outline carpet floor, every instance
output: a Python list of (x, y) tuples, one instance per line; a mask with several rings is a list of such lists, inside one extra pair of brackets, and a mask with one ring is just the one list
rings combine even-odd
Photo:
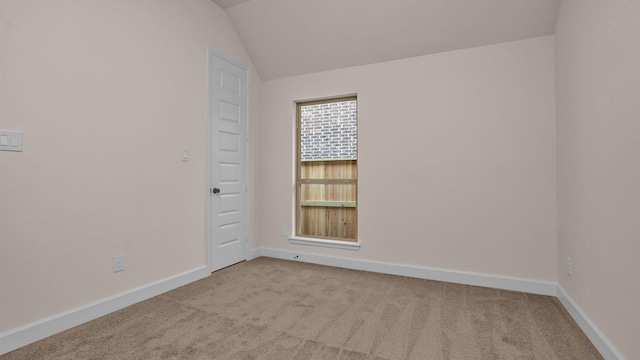
[(367, 359), (426, 359), (573, 359), (580, 360), (603, 359), (556, 298), (538, 295), (323, 266), (269, 258), (259, 258), (223, 269), (206, 278), (55, 335), (1, 356), (0, 360), (35, 359)]

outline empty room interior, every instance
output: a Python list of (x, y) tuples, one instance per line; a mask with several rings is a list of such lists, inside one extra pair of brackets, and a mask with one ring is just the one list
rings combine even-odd
[[(79, 326), (147, 301), (174, 300), (167, 292), (195, 288), (201, 281), (220, 282), (230, 276), (260, 278), (274, 265), (298, 271), (302, 288), (312, 269), (363, 277), (363, 284), (388, 283), (398, 275), (408, 283), (462, 285), (552, 299), (605, 360), (640, 359), (640, 1), (634, 0), (65, 0), (0, 0), (0, 358)], [(404, 358), (510, 358), (506, 355), (451, 355), (438, 357), (406, 351)], [(367, 353), (367, 359), (393, 359), (378, 348)], [(312, 115), (332, 107), (335, 115), (318, 120)], [(314, 133), (319, 139), (350, 138), (313, 145)], [(547, 358), (580, 358), (566, 351)], [(316, 128), (313, 121), (342, 121)], [(346, 360), (347, 345), (337, 350)]]

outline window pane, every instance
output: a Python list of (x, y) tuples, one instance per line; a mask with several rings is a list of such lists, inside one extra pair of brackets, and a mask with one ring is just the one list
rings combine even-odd
[(356, 237), (356, 184), (300, 184), (300, 235), (304, 236), (338, 238), (355, 241)]
[(298, 103), (297, 108), (297, 185), (297, 224), (296, 235), (320, 238), (326, 238), (357, 242), (356, 200), (357, 178), (357, 100), (355, 96), (335, 99)]
[(303, 105), (300, 108), (300, 158), (302, 162), (313, 160), (357, 159), (357, 100), (352, 100)]

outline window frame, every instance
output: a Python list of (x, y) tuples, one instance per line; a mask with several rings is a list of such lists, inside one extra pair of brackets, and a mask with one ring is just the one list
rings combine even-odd
[[(354, 179), (302, 179), (302, 108), (306, 106), (330, 103), (352, 101), (356, 102), (356, 167), (359, 156), (358, 151), (358, 126), (359, 122), (358, 103), (357, 95), (352, 95), (308, 101), (296, 101), (296, 165), (295, 188), (295, 216), (294, 237), (290, 239), (293, 244), (314, 245), (338, 248), (351, 249), (359, 249), (358, 228), (358, 173), (356, 169), (356, 176)], [(302, 234), (302, 221), (301, 212), (302, 208), (301, 191), (302, 185), (313, 185), (311, 184), (328, 185), (332, 184), (341, 185), (355, 185), (355, 210), (354, 239), (334, 237), (317, 236)], [(324, 161), (320, 159), (315, 161)]]

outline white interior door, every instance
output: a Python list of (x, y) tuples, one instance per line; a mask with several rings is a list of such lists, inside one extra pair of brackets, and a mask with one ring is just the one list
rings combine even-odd
[(248, 188), (247, 184), (248, 148), (249, 73), (247, 68), (220, 54), (210, 51), (209, 56), (210, 71), (209, 88), (210, 123), (209, 127), (210, 169), (210, 220), (209, 242), (211, 269), (214, 271), (247, 259), (247, 229), (248, 223), (247, 194)]

